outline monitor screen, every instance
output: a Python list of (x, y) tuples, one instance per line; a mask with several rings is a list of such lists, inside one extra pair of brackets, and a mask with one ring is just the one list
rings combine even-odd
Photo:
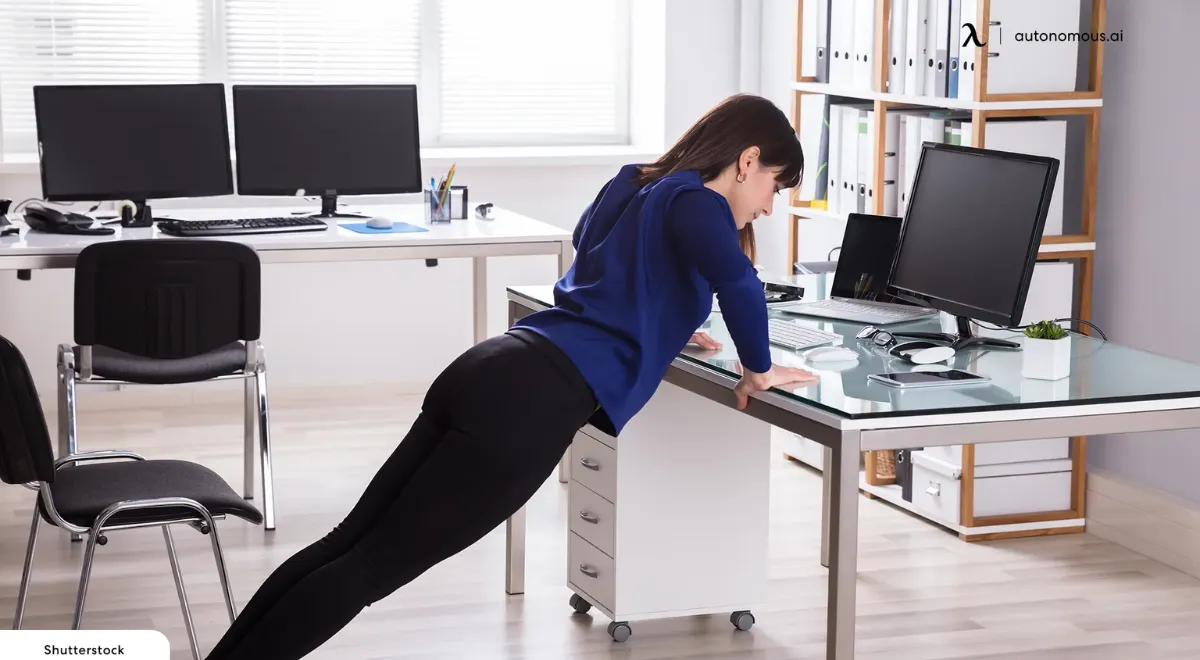
[(901, 230), (901, 218), (894, 216), (884, 216), (853, 213), (848, 216), (831, 292), (832, 297), (894, 302), (886, 292), (889, 274)]
[(269, 85), (233, 87), (234, 136), (239, 194), (252, 195), (290, 195), (311, 196), (415, 193), (422, 191), (417, 96), (416, 85)]
[(1056, 159), (982, 149), (926, 143), (920, 159), (890, 278), (891, 291), (923, 299), (931, 307), (959, 317), (1008, 326), (1019, 325), (1059, 165)]
[(127, 199), (140, 202), (155, 198), (201, 197), (233, 194), (233, 181), (224, 87), (220, 84), (128, 85), (35, 86), (34, 97), (43, 192), (47, 201), (94, 201)]

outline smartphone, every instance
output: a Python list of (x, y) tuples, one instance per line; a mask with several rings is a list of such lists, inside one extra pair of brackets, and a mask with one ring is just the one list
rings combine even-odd
[(985, 376), (957, 369), (942, 371), (932, 371), (894, 372), (868, 375), (869, 379), (891, 387), (904, 388), (918, 388), (977, 385), (990, 383), (991, 379)]

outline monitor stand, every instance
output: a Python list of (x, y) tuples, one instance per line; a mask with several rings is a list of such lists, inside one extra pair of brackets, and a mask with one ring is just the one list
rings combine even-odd
[[(322, 195), (322, 207), (320, 213), (314, 214), (308, 214), (308, 217), (321, 218), (347, 218), (368, 219), (370, 216), (354, 213), (344, 213), (337, 210), (337, 195)], [(299, 215), (305, 215), (302, 211)]]
[(945, 333), (919, 332), (897, 332), (892, 335), (898, 339), (920, 339), (947, 342), (956, 350), (975, 346), (1011, 349), (1021, 349), (1020, 343), (1005, 340), (978, 336), (973, 333), (970, 319), (960, 316), (956, 316), (957, 334)]

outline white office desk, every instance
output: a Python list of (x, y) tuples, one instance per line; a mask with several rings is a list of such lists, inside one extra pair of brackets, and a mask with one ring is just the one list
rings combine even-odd
[[(487, 258), (495, 256), (552, 255), (558, 258), (560, 277), (570, 266), (573, 254), (570, 232), (504, 209), (493, 207), (494, 220), (466, 219), (436, 224), (424, 224), (422, 204), (348, 206), (344, 211), (378, 216), (426, 228), (426, 232), (361, 234), (337, 225), (364, 221), (356, 218), (326, 218), (329, 228), (323, 231), (232, 236), (215, 236), (210, 240), (232, 240), (253, 246), (264, 263), (343, 262), (417, 259), (472, 258), (473, 337), (478, 343), (487, 337)], [(80, 251), (91, 244), (133, 239), (180, 240), (153, 228), (121, 228), (119, 224), (107, 225), (117, 232), (110, 236), (63, 235), (31, 231), (16, 213), (9, 215), (20, 234), (0, 237), (0, 271), (72, 268)], [(155, 209), (155, 216), (185, 220), (285, 216), (295, 211), (317, 212), (311, 203), (284, 207), (185, 209)], [(264, 493), (266, 529), (275, 528), (273, 501)], [(566, 481), (565, 463), (559, 479)]]
[[(772, 346), (774, 363), (813, 369), (822, 382), (794, 388), (776, 388), (753, 396), (742, 417), (794, 432), (821, 444), (825, 451), (822, 562), (828, 569), (826, 660), (853, 660), (855, 643), (859, 458), (862, 451), (938, 447), (962, 443), (965, 436), (974, 444), (1078, 436), (1200, 428), (1200, 365), (1085, 337), (1072, 337), (1072, 374), (1052, 387), (1022, 379), (1020, 352), (965, 350), (953, 359), (952, 365), (992, 377), (993, 385), (944, 390), (900, 391), (866, 380), (868, 374), (909, 368), (855, 340), (860, 324), (810, 319), (802, 323), (842, 335), (842, 344), (859, 350), (859, 363), (843, 371), (806, 365), (796, 352)], [(704, 329), (725, 346), (721, 351), (705, 351), (691, 345), (670, 366), (660, 390), (635, 420), (645, 415), (637, 441), (659, 446), (665, 441), (646, 435), (646, 428), (671, 436), (676, 422), (688, 431), (674, 440), (679, 452), (639, 454), (634, 472), (654, 475), (661, 484), (685, 483), (695, 466), (685, 448), (719, 446), (731, 423), (703, 424), (736, 406), (732, 390), (738, 379), (736, 350), (720, 314), (715, 312)], [(575, 543), (576, 523), (570, 523), (569, 587), (595, 584), (599, 596), (621, 605), (620, 589), (631, 589), (639, 602), (644, 589), (629, 586), (620, 576), (625, 558), (639, 565), (655, 558), (612, 556), (593, 543)], [(694, 584), (689, 586), (707, 598), (732, 593), (717, 578), (729, 567), (715, 562), (699, 570), (678, 558), (679, 549), (667, 548), (654, 579), (669, 583), (681, 581), (675, 566), (688, 568)], [(658, 502), (639, 487), (628, 493), (619, 488), (627, 463), (620, 453), (627, 444), (623, 434), (607, 459), (617, 465), (613, 518), (619, 534), (655, 534), (621, 524), (624, 511), (633, 510), (641, 517)], [(691, 478), (712, 490), (769, 478), (764, 460), (748, 463), (740, 456), (728, 462), (727, 473), (713, 472), (711, 462), (701, 458), (701, 471)], [(766, 562), (762, 525), (727, 519), (708, 520), (715, 543), (727, 529), (742, 536), (742, 561)], [(507, 592), (524, 592), (524, 510), (508, 521)], [(553, 304), (550, 287), (509, 287), (508, 293), (510, 321)], [(936, 330), (937, 321), (921, 321), (890, 328), (901, 331)], [(577, 476), (595, 473), (594, 467), (581, 471), (573, 459), (571, 485), (573, 493)], [(589, 447), (588, 457), (603, 450), (576, 436), (576, 448)], [(737, 569), (757, 580), (762, 568), (742, 566)], [(757, 455), (761, 441), (753, 435), (746, 450)], [(611, 569), (606, 584), (589, 574)], [(588, 564), (587, 573), (580, 577), (581, 563)], [(709, 511), (720, 509), (704, 501)], [(572, 502), (572, 519), (579, 513)]]

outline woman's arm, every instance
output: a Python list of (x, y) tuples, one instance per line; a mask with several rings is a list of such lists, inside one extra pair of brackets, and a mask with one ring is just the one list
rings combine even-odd
[(736, 225), (726, 205), (714, 192), (690, 190), (680, 193), (669, 205), (664, 219), (668, 236), (684, 260), (693, 264), (716, 291), (722, 313), (744, 368), (752, 372), (765, 373), (771, 368), (770, 346), (766, 326), (767, 310), (763, 286), (750, 260), (741, 250)]

